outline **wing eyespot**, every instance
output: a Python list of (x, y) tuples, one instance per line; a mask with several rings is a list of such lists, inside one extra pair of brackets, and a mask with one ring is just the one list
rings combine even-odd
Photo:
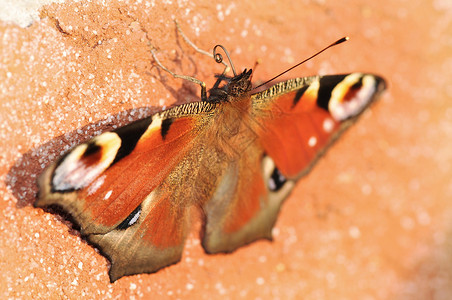
[(277, 167), (274, 162), (269, 156), (265, 155), (264, 156), (262, 161), (264, 180), (267, 187), (270, 192), (275, 192), (275, 193), (279, 191), (284, 187), (288, 180), (280, 171)]
[(51, 184), (52, 186), (52, 192), (70, 192), (84, 188), (94, 181), (99, 175), (109, 167), (114, 160), (121, 145), (121, 139), (115, 132), (106, 132), (96, 137), (89, 141), (74, 148), (59, 160), (53, 172)]
[(279, 191), (284, 185), (287, 181), (287, 180), (284, 175), (281, 174), (278, 168), (275, 167), (270, 177), (267, 182), (267, 185), (270, 191), (275, 192)]

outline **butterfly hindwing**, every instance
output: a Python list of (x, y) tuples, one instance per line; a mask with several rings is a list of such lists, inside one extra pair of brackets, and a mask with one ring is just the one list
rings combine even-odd
[(272, 163), (270, 158), (264, 155), (262, 151), (255, 151), (260, 154), (250, 164), (240, 161), (238, 165), (234, 164), (229, 166), (213, 196), (204, 207), (206, 214), (206, 222), (202, 245), (208, 253), (230, 252), (244, 245), (260, 239), (272, 240), (272, 229), (275, 223), (280, 208), (281, 200), (287, 196), (294, 184), (291, 180), (281, 185), (279, 190), (270, 190), (267, 184), (272, 175)]

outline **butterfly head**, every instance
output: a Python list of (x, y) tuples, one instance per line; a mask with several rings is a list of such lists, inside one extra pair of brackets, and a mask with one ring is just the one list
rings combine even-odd
[[(252, 73), (252, 69), (245, 69), (242, 73), (233, 77), (226, 77), (222, 75), (218, 75), (218, 82), (214, 86), (209, 92), (209, 96), (208, 101), (216, 103), (228, 101), (229, 102), (241, 97), (250, 91), (252, 86), (251, 81)], [(224, 80), (228, 82), (222, 87), (218, 87), (218, 83)]]
[(235, 97), (239, 97), (248, 92), (251, 90), (251, 83), (252, 69), (247, 70), (245, 69), (242, 73), (232, 78), (228, 85), (227, 86), (227, 92), (229, 96)]

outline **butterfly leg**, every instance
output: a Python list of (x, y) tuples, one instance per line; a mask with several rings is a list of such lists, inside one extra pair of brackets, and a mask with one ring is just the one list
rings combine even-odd
[[(222, 81), (226, 81), (231, 78), (224, 75), (229, 72), (230, 68), (226, 62), (225, 64), (225, 62), (220, 54), (216, 54), (215, 49), (218, 46), (222, 47), (224, 51), (225, 51), (227, 55), (229, 60), (230, 60), (228, 52), (225, 50), (223, 46), (219, 45), (217, 45), (214, 49), (213, 55), (210, 53), (196, 46), (185, 34), (182, 30), (177, 20), (174, 20), (177, 29), (179, 33), (187, 44), (191, 46), (195, 51), (199, 53), (215, 59), (216, 62), (219, 63), (223, 64), (225, 68), (221, 74), (217, 76), (217, 80), (213, 86), (212, 89), (214, 89), (218, 88)], [(233, 66), (231, 61), (231, 64), (234, 74), (236, 73)]]
[(175, 78), (178, 78), (186, 80), (200, 85), (201, 87), (201, 100), (203, 101), (207, 101), (207, 95), (206, 86), (205, 82), (193, 77), (184, 75), (180, 75), (176, 74), (164, 66), (157, 58), (153, 49), (151, 49), (151, 53), (154, 59), (158, 66)]
[[(174, 21), (176, 25), (176, 27), (179, 33), (187, 44), (192, 47), (195, 51), (199, 53), (215, 59), (215, 57), (210, 53), (196, 46), (185, 34), (182, 30), (178, 22), (174, 18)], [(225, 66), (225, 67), (222, 74), (223, 75), (228, 72), (229, 68), (227, 64), (223, 61), (218, 62), (221, 63)]]

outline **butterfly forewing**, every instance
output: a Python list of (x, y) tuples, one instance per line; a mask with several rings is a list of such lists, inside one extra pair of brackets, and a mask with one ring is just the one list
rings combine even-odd
[(307, 173), (312, 166), (334, 140), (339, 137), (340, 133), (352, 124), (367, 106), (371, 104), (385, 87), (385, 83), (380, 77), (368, 74), (353, 73), (345, 75), (321, 76), (294, 79), (277, 84), (267, 90), (252, 96), (254, 116), (262, 126), (258, 127), (258, 134), (265, 152), (274, 162), (279, 171), (285, 176), (292, 179), (296, 179)]

